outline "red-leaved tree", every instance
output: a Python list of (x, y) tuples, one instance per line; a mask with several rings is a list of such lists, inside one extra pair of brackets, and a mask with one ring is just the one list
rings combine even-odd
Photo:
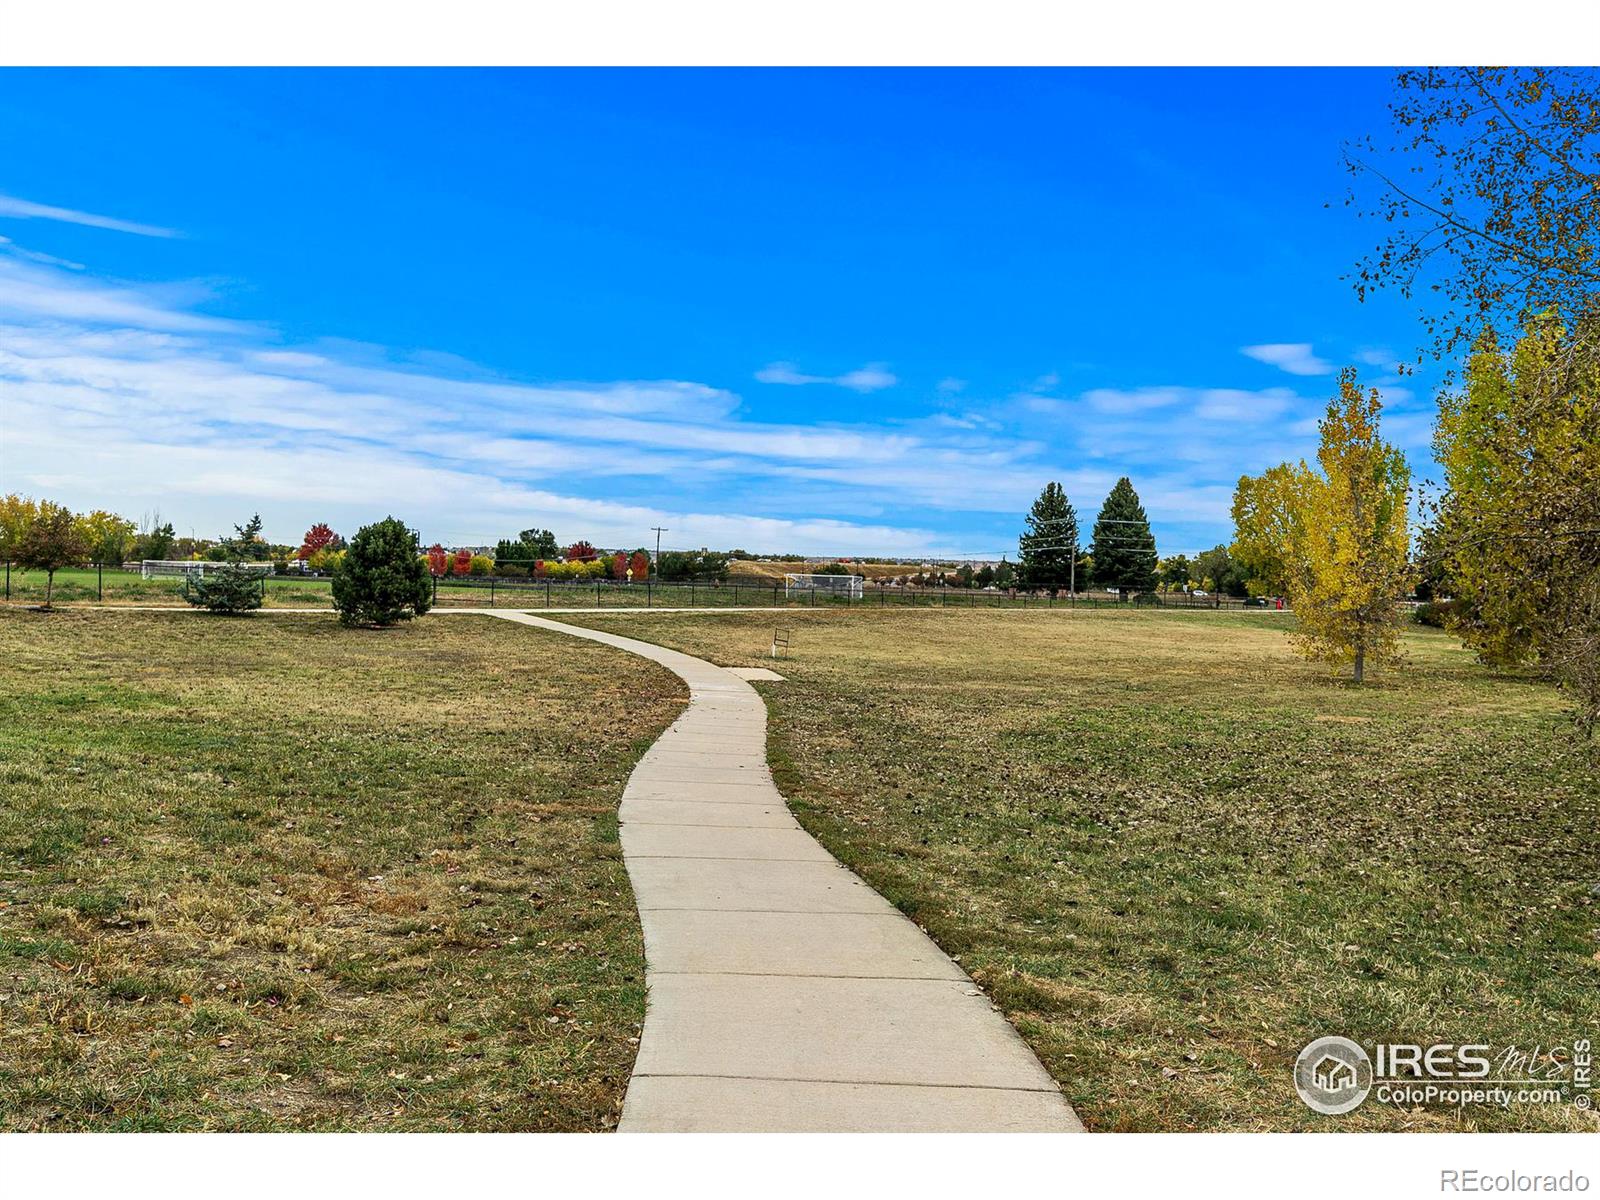
[(470, 572), (472, 553), (469, 549), (461, 548), (454, 553), (453, 568), (454, 574), (461, 576), (467, 576)]
[(302, 546), (297, 553), (299, 560), (307, 560), (315, 553), (334, 545), (340, 539), (327, 523), (316, 523), (305, 533)]
[(591, 561), (597, 558), (597, 552), (594, 546), (586, 541), (581, 540), (568, 547), (565, 555), (566, 561)]
[(633, 553), (629, 564), (632, 574), (632, 581), (639, 581), (647, 578), (649, 569), (649, 557), (641, 550)]
[(436, 543), (427, 552), (429, 574), (436, 576), (448, 575), (449, 561), (446, 552), (441, 545)]
[(628, 555), (623, 552), (619, 552), (611, 557), (610, 564), (612, 576), (618, 581), (625, 580), (628, 565)]
[(548, 578), (548, 567), (546, 561), (541, 559), (536, 561), (534, 565), (534, 574), (536, 578)]

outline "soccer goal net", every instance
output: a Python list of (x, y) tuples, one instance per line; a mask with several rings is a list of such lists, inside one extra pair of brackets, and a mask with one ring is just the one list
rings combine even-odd
[[(148, 579), (162, 577), (194, 577), (213, 572), (225, 565), (221, 562), (180, 560), (142, 560), (141, 565), (141, 578)], [(271, 575), (274, 566), (269, 562), (250, 562), (242, 564), (248, 570), (265, 575)]]
[(848, 599), (860, 599), (863, 594), (863, 577), (852, 575), (791, 573), (785, 575), (785, 586), (786, 596), (793, 596), (798, 593), (811, 593)]

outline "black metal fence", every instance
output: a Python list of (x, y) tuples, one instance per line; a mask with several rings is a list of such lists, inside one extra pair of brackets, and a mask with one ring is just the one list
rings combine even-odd
[[(857, 596), (838, 590), (736, 578), (726, 581), (561, 581), (503, 577), (443, 576), (431, 581), (435, 607), (652, 609), (657, 608), (878, 608), (900, 607), (954, 609), (999, 608), (1121, 610), (1148, 608), (1232, 611), (1275, 607), (1276, 602), (1228, 597), (1149, 593), (1123, 596), (1111, 593), (932, 587), (865, 583)], [(145, 579), (137, 566), (88, 563), (61, 568), (55, 574), (54, 599), (65, 602), (171, 603), (180, 598), (183, 577), (169, 574)], [(277, 606), (329, 604), (329, 578), (291, 573), (261, 578), (264, 602)], [(8, 560), (3, 565), (4, 600), (43, 600), (47, 579), (43, 571), (22, 572)]]
[(834, 589), (736, 580), (624, 583), (613, 581), (567, 582), (445, 576), (435, 580), (435, 605), (528, 608), (857, 608), (869, 607), (976, 608), (1194, 609), (1220, 611), (1271, 607), (1271, 602), (1237, 598), (1153, 593), (1121, 596), (1104, 592), (1029, 591), (1020, 589), (974, 589), (864, 584), (858, 596)]

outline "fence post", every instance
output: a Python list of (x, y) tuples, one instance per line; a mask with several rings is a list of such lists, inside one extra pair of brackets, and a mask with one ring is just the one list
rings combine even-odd
[(97, 602), (103, 602), (103, 563), (96, 562), (97, 574)]
[(547, 610), (551, 605), (551, 582), (547, 577), (546, 584), (546, 604)]
[(653, 583), (651, 580), (647, 579), (646, 587), (647, 589), (647, 608), (653, 607), (653, 591), (652, 593)]
[(691, 607), (695, 607), (695, 580), (691, 577), (690, 581), (691, 601)]
[[(266, 576), (261, 574), (260, 579), (260, 597), (263, 603), (265, 602), (265, 590)], [(102, 589), (102, 596), (103, 594), (103, 587)]]
[(601, 584), (597, 579), (596, 586), (596, 604), (597, 610), (601, 605)]
[(490, 608), (496, 607), (496, 580), (491, 576), (490, 583), (490, 593), (491, 591)]
[(10, 574), (11, 562), (8, 557), (5, 563), (5, 598), (8, 602), (11, 598), (10, 579)]
[(775, 581), (773, 585), (773, 607), (778, 607), (778, 585)]
[(431, 607), (438, 607), (438, 578), (435, 574), (432, 578), (432, 602)]

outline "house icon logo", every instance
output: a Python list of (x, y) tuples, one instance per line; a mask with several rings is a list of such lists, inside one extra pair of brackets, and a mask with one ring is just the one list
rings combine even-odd
[(1299, 1096), (1314, 1111), (1327, 1115), (1339, 1115), (1352, 1111), (1366, 1099), (1372, 1084), (1372, 1066), (1366, 1051), (1356, 1042), (1340, 1036), (1318, 1038), (1306, 1046), (1297, 1057), (1294, 1069), (1294, 1081)]

